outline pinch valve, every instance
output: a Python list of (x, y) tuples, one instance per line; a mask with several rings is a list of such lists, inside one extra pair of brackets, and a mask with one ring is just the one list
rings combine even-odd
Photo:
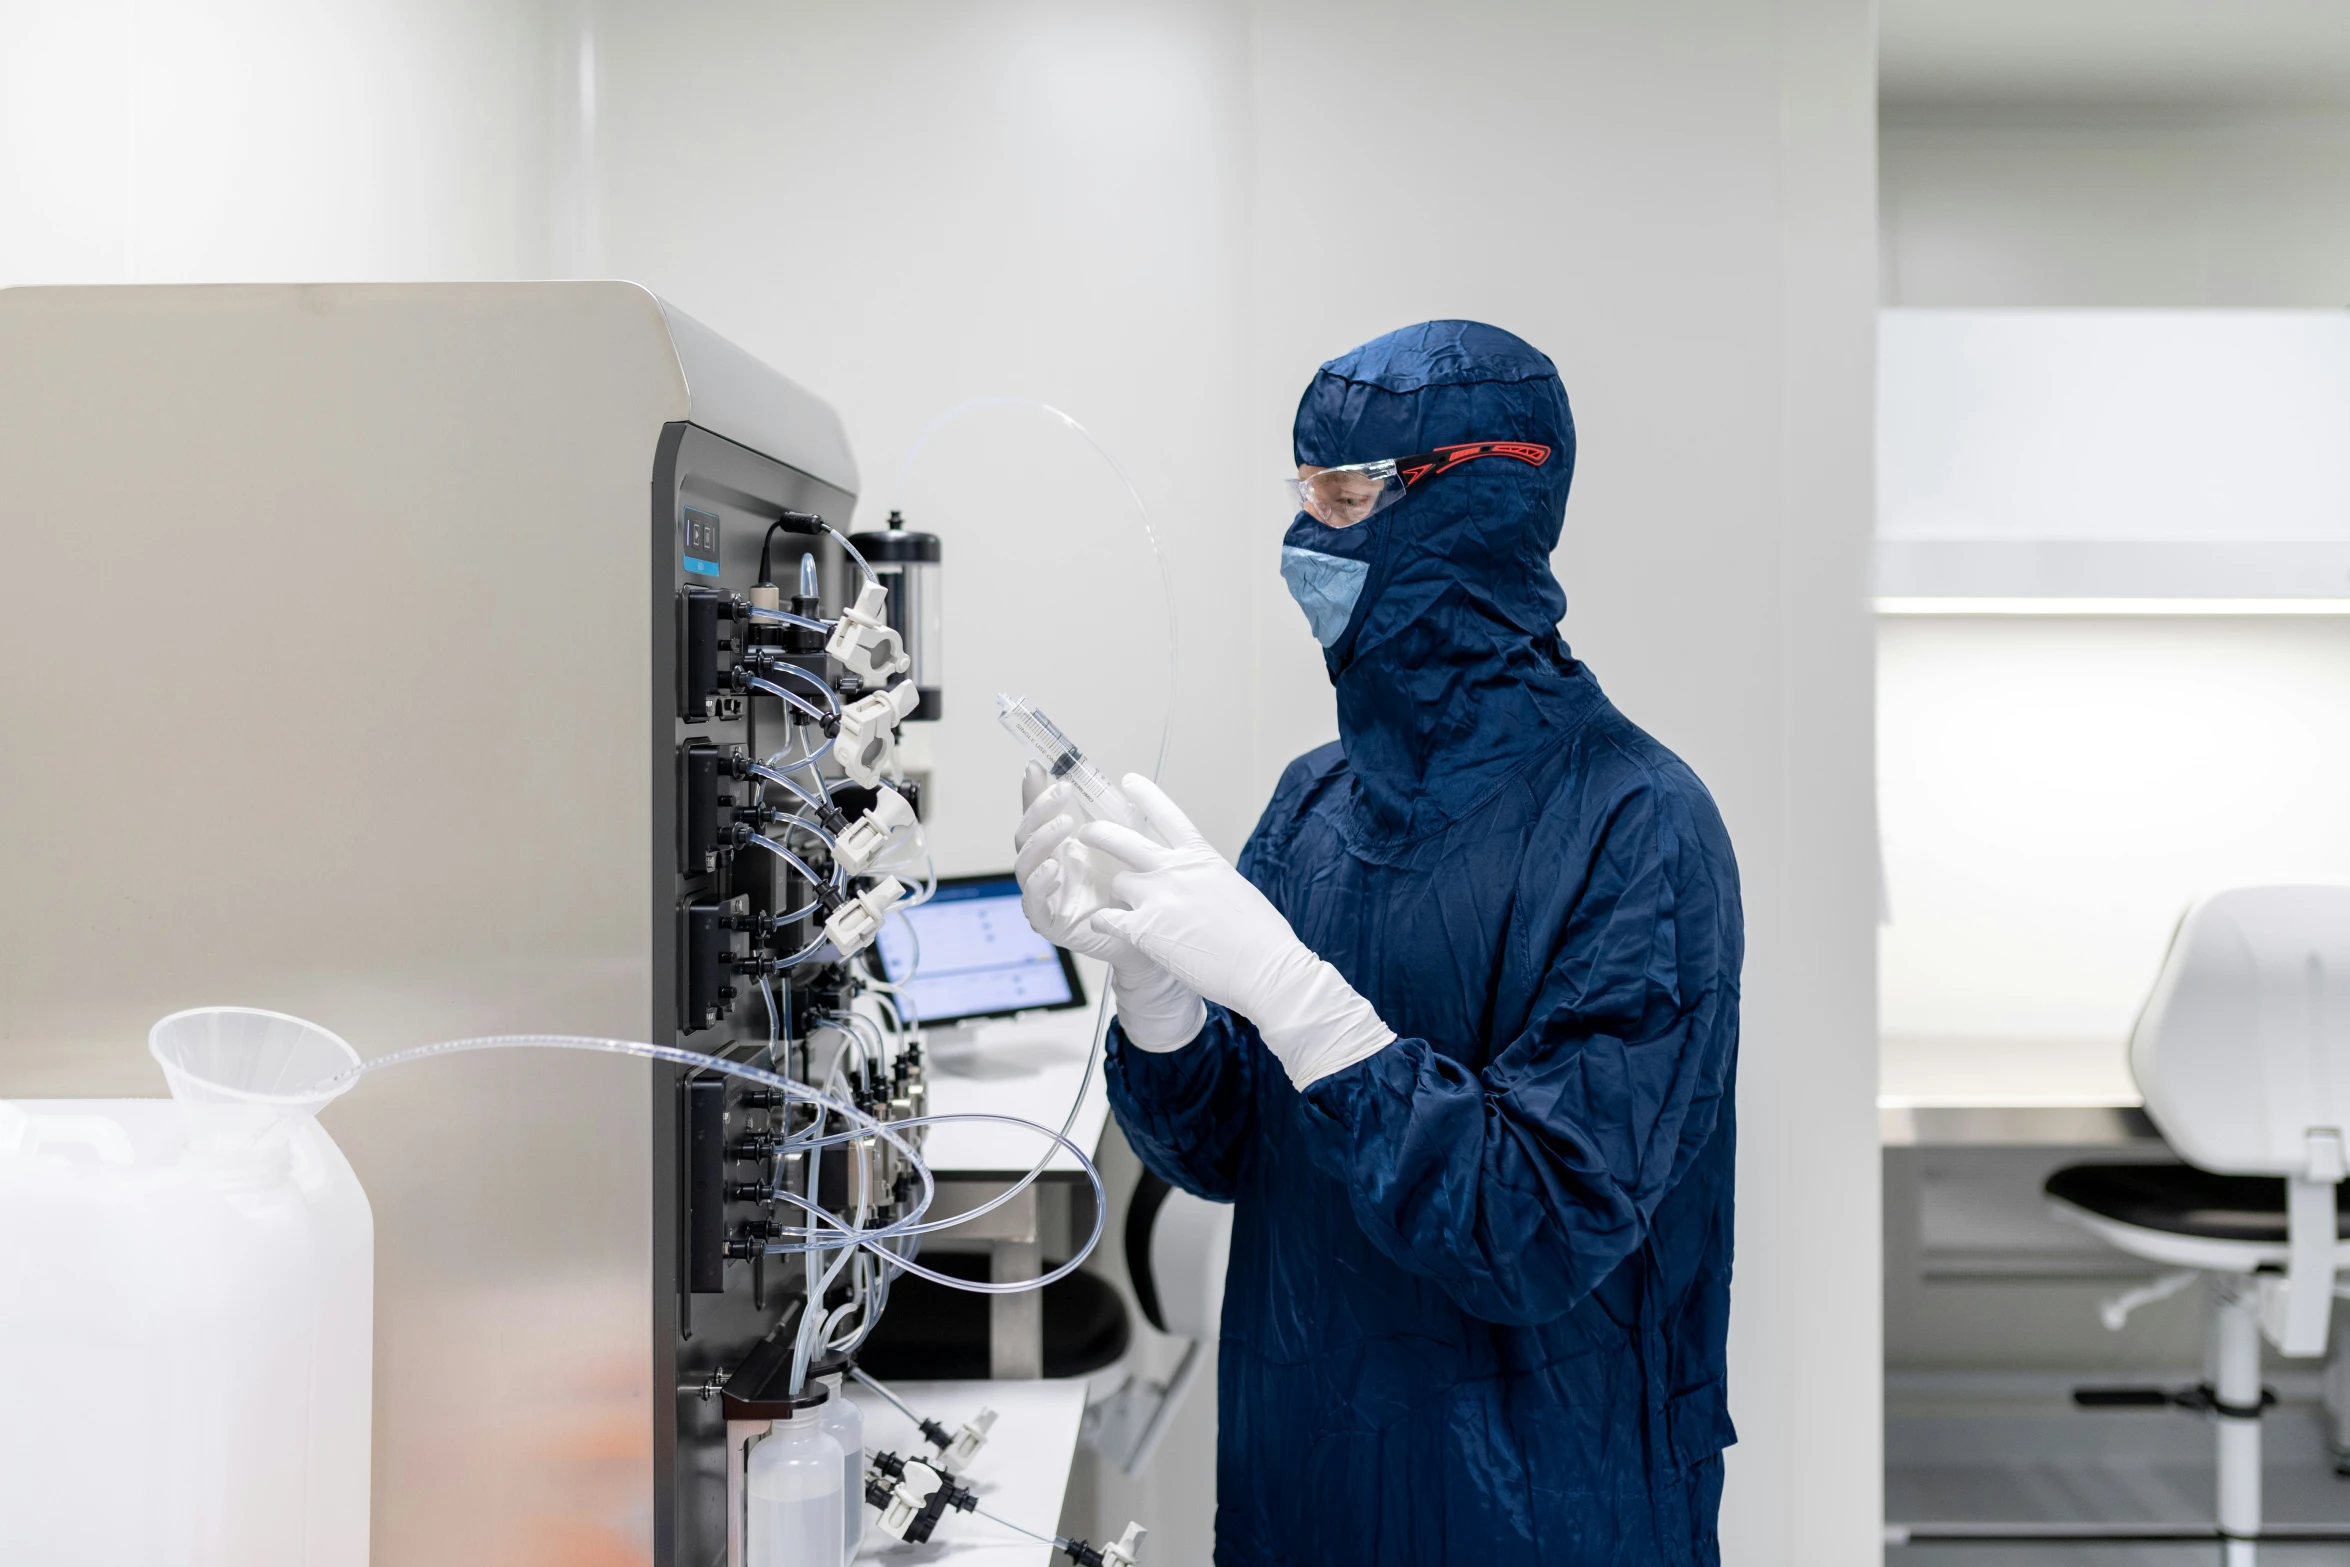
[(894, 756), (893, 731), (919, 705), (919, 692), (910, 680), (861, 698), (842, 709), (834, 752), (848, 777), (861, 787), (873, 788)]
[(878, 683), (910, 667), (910, 661), (899, 633), (883, 619), (888, 590), (870, 581), (863, 586), (855, 603), (842, 611), (826, 646), (826, 654), (870, 683)]

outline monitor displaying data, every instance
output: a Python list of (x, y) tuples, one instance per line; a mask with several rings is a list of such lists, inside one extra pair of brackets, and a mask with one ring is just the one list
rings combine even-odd
[(899, 999), (915, 1020), (928, 1024), (1083, 1003), (1083, 994), (1063, 953), (1032, 930), (1020, 910), (1017, 881), (1005, 875), (944, 880), (931, 901), (884, 922), (875, 945), (888, 980), (904, 987)]

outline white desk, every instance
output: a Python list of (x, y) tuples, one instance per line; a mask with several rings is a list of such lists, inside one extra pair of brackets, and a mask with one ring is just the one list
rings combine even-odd
[(1884, 1039), (1880, 1049), (1879, 1111), (1881, 1139), (1886, 1146), (1942, 1144), (2134, 1144), (2158, 1139), (2144, 1114), (2123, 1042), (2067, 1039), (1902, 1039)]
[[(1082, 1008), (924, 1031), (931, 1114), (979, 1112), (1020, 1117), (1058, 1131), (1075, 1101), (1091, 1045), (1098, 1001)], [(1017, 1175), (1025, 1173), (1047, 1147), (1054, 1147), (1047, 1173), (1078, 1174), (1078, 1161), (1037, 1133), (995, 1121), (939, 1124), (929, 1128), (923, 1157), (936, 1173), (959, 1175)], [(1091, 1156), (1109, 1114), (1101, 1064), (1095, 1064), (1076, 1118), (1067, 1135)], [(1089, 993), (1099, 996), (1100, 977), (1087, 973)]]
[[(1085, 1399), (1085, 1382), (1073, 1381), (890, 1383), (892, 1391), (921, 1413), (955, 1431), (984, 1405), (999, 1415), (986, 1444), (958, 1480), (978, 1494), (978, 1508), (1048, 1537), (1055, 1533), (1073, 1460)], [(974, 1515), (948, 1510), (925, 1546), (908, 1546), (879, 1533), (870, 1510), (858, 1559), (904, 1564), (948, 1560), (992, 1567), (1044, 1567), (1055, 1559), (1053, 1548)], [(850, 1393), (863, 1419), (865, 1450), (927, 1460), (934, 1451), (902, 1414), (868, 1389), (851, 1384)]]

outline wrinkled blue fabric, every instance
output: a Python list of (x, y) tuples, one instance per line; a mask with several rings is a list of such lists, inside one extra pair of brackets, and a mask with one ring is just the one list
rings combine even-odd
[(1368, 562), (1337, 557), (1318, 551), (1285, 544), (1282, 550), (1280, 572), (1291, 594), (1306, 616), (1312, 633), (1323, 648), (1331, 647), (1344, 632), (1367, 580)]
[(1382, 1051), (1296, 1092), (1247, 1019), (1217, 1006), (1191, 1046), (1153, 1055), (1112, 1034), (1107, 1075), (1115, 1112), (1144, 1163), (1174, 1184), (1236, 1208), (1222, 1320), (1216, 1562), (1220, 1564), (1712, 1564), (1728, 1418), (1724, 1357), (1731, 1265), (1733, 1107), (1742, 929), (1736, 868), (1715, 804), (1687, 766), (1615, 710), (1557, 633), (1566, 600), (1550, 569), (1572, 471), (1574, 428), (1554, 366), (1512, 335), (1473, 322), (1429, 322), (1379, 339), (1323, 367), (1296, 416), (1297, 460), (1327, 466), (1505, 437), (1551, 445), (1546, 465), (1485, 457), (1433, 478), (1365, 525), (1334, 531), (1301, 516), (1287, 542), (1365, 563), (1365, 587), (1325, 658), (1337, 691), (1341, 738), (1288, 766), (1239, 866), (1400, 1036)]

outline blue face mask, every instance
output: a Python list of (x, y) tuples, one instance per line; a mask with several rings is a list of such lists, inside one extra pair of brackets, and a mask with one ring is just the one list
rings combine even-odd
[(1369, 561), (1343, 558), (1286, 544), (1282, 547), (1281, 576), (1306, 616), (1315, 639), (1327, 650), (1344, 632), (1367, 580)]

